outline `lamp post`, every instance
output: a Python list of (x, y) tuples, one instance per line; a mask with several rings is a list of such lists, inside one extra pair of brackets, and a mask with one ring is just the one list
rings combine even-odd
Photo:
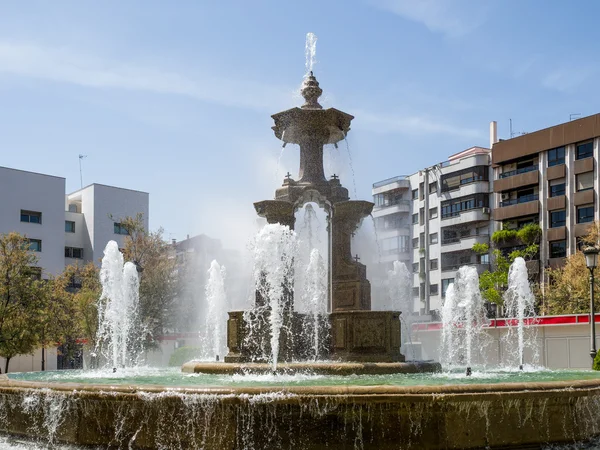
[(590, 355), (593, 360), (597, 354), (596, 345), (595, 321), (594, 298), (594, 270), (597, 266), (599, 249), (596, 247), (588, 247), (583, 250), (586, 261), (586, 265), (590, 273), (589, 281), (590, 279), (590, 342), (591, 346)]

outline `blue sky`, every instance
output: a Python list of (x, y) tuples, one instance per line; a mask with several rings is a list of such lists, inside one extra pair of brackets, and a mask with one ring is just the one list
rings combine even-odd
[(599, 111), (600, 93), (595, 83), (600, 73), (598, 17), (600, 6), (596, 1), (503, 0), (469, 1), (454, 0), (260, 1), (35, 1), (24, 2), (0, 0), (0, 165), (66, 177), (68, 191), (79, 188), (78, 154), (84, 154), (84, 184), (96, 182), (150, 192), (151, 228), (164, 227), (166, 239), (206, 233), (233, 245), (245, 240), (240, 230), (255, 217), (251, 202), (271, 198), (287, 171), (297, 173), (298, 149), (288, 145), (284, 152), (271, 130), (271, 114), (301, 104), (297, 92), (304, 73), (304, 38), (309, 31), (318, 35), (316, 75), (324, 91), (321, 103), (356, 115), (348, 140), (351, 159), (345, 146), (327, 150), (326, 171), (339, 173), (344, 184), (359, 197), (369, 199), (372, 182), (410, 172), (446, 159), (451, 154), (474, 145), (487, 146), (489, 121), (498, 120), (500, 138), (508, 138), (510, 117), (515, 131), (531, 131), (569, 120), (570, 113), (593, 114)]

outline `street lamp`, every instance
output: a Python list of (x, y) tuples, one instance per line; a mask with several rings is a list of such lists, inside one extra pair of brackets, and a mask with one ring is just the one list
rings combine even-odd
[(595, 338), (595, 322), (594, 299), (594, 270), (598, 264), (598, 257), (599, 251), (597, 247), (588, 247), (583, 250), (586, 261), (586, 265), (590, 273), (589, 281), (590, 279), (590, 342), (591, 346), (590, 355), (593, 360), (597, 354)]

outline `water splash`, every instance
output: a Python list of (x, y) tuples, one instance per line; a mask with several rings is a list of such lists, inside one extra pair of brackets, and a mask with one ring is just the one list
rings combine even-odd
[(314, 33), (310, 32), (306, 34), (305, 49), (305, 55), (306, 63), (305, 61), (306, 73), (307, 77), (313, 70), (313, 68), (316, 63), (316, 51), (317, 37)]
[(207, 306), (206, 320), (203, 339), (204, 346), (207, 351), (204, 356), (208, 359), (215, 359), (218, 355), (222, 355), (226, 354), (225, 336), (225, 327), (228, 317), (227, 312), (229, 307), (225, 290), (225, 284), (226, 272), (225, 267), (220, 265), (216, 260), (213, 260), (208, 271), (208, 278), (205, 289)]
[[(412, 321), (412, 275), (403, 262), (397, 261), (393, 261), (393, 269), (388, 271), (387, 276), (390, 305), (392, 310), (401, 312), (401, 342), (402, 346), (412, 343), (410, 334)], [(403, 354), (406, 349), (402, 349)], [(413, 353), (414, 360), (414, 349), (412, 349)]]
[(106, 364), (113, 368), (135, 365), (142, 349), (143, 335), (138, 319), (139, 293), (139, 279), (136, 265), (130, 262), (124, 263), (123, 254), (119, 251), (118, 244), (114, 241), (110, 241), (105, 248), (100, 273), (100, 278), (102, 286), (102, 293), (98, 303), (98, 316), (99, 320), (98, 339), (96, 346), (96, 352), (104, 358)]
[(349, 143), (346, 137), (343, 138), (345, 142), (349, 160), (349, 165), (351, 170), (352, 176), (353, 186), (354, 198), (358, 198), (357, 194), (356, 183), (356, 179), (352, 156), (349, 145)]
[(293, 275), (294, 259), (298, 251), (298, 244), (295, 232), (289, 229), (289, 227), (278, 224), (268, 224), (261, 229), (255, 238), (254, 245), (255, 258), (254, 275), (257, 291), (263, 299), (265, 299), (269, 308), (269, 320), (272, 370), (276, 371), (280, 344), (279, 340), (282, 327), (284, 323), (284, 314), (292, 313), (285, 308), (291, 306), (291, 298), (293, 287)]
[(309, 263), (306, 272), (306, 278), (307, 282), (305, 294), (305, 303), (308, 307), (309, 313), (312, 317), (312, 338), (313, 356), (316, 361), (321, 353), (321, 347), (324, 341), (321, 330), (327, 331), (327, 272), (324, 260), (321, 256), (319, 250), (315, 248), (311, 251)]
[[(525, 348), (533, 349), (535, 360), (536, 338), (535, 328), (530, 326), (531, 321), (535, 321), (535, 298), (530, 287), (526, 263), (523, 258), (517, 257), (510, 267), (508, 277), (508, 288), (504, 296), (505, 317), (517, 319), (507, 321), (509, 327), (506, 339), (509, 344), (505, 347), (516, 349), (516, 354), (512, 355), (517, 359), (518, 366), (522, 367), (524, 363), (524, 352)], [(516, 345), (511, 345), (515, 338), (516, 333)]]
[(458, 270), (454, 283), (448, 287), (444, 304), (442, 308), (442, 344), (441, 353), (444, 364), (459, 364), (471, 367), (474, 362), (474, 357), (477, 353), (476, 344), (482, 340), (482, 328), (486, 322), (484, 302), (479, 289), (479, 279), (477, 271), (474, 267), (464, 266)]

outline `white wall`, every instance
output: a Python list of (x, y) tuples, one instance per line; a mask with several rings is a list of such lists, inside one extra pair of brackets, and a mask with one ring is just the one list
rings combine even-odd
[[(61, 273), (64, 267), (65, 220), (64, 203), (65, 179), (58, 177), (0, 167), (0, 233), (18, 232), (32, 239), (40, 239), (42, 243), (42, 251), (36, 254), (39, 258), (38, 266), (43, 268), (43, 276), (54, 275)], [(24, 223), (20, 221), (20, 210), (42, 212), (42, 224)]]

